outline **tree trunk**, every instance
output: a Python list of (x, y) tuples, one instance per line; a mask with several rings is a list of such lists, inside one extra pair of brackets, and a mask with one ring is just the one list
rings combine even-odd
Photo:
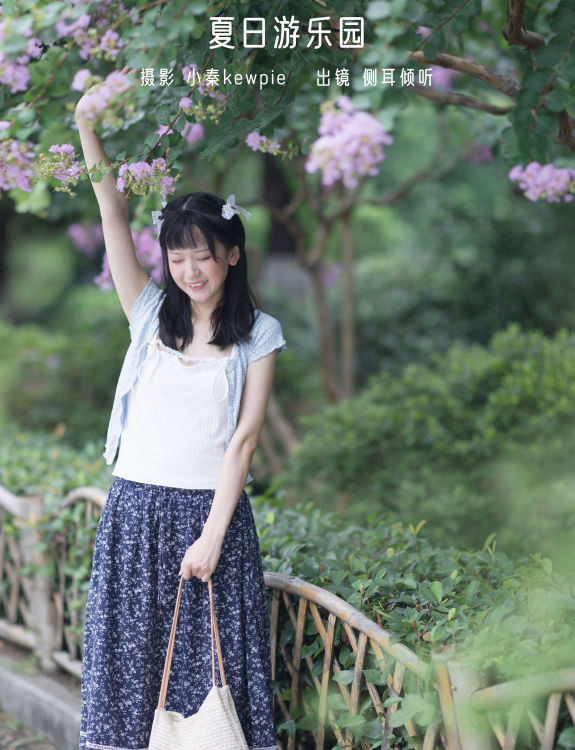
[[(281, 210), (289, 203), (292, 197), (292, 192), (281, 167), (278, 158), (266, 153), (263, 157), (264, 167), (263, 182), (263, 194), (266, 201)], [(270, 255), (278, 255), (296, 257), (296, 240), (285, 223), (281, 221), (272, 212), (267, 244)]]

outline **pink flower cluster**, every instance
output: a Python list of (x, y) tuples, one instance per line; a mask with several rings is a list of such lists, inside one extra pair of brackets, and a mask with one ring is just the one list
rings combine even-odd
[(127, 190), (139, 195), (144, 195), (150, 190), (161, 190), (163, 201), (167, 200), (167, 195), (175, 191), (175, 178), (167, 173), (167, 164), (164, 158), (157, 158), (150, 163), (143, 161), (135, 162), (131, 164), (123, 164), (119, 169), (116, 187), (118, 191), (123, 193)]
[(276, 141), (271, 140), (255, 131), (254, 131), (247, 135), (245, 142), (253, 151), (259, 151), (276, 155), (280, 152), (281, 148), (280, 144)]
[(73, 78), (71, 86), (72, 90), (83, 92), (87, 89), (87, 85), (90, 80), (94, 77), (89, 69), (82, 69), (77, 71)]
[[(189, 96), (182, 97), (179, 102), (179, 106), (187, 116), (194, 117), (198, 123), (203, 120), (212, 120), (215, 124), (219, 124), (219, 118), (225, 109), (226, 95), (217, 90), (215, 86), (204, 81), (199, 81), (199, 77), (197, 65), (193, 64), (192, 65), (183, 67), (182, 72), (183, 79), (190, 87), (194, 86), (196, 94), (194, 100)], [(195, 135), (195, 140), (200, 140), (197, 136), (198, 131), (196, 128)]]
[(128, 11), (121, 3), (117, 6), (109, 0), (103, 0), (97, 4), (93, 15), (83, 14), (69, 23), (65, 18), (59, 20), (55, 27), (57, 35), (61, 39), (69, 38), (74, 46), (78, 46), (80, 57), (85, 60), (101, 57), (108, 59), (115, 60), (125, 44), (118, 33), (109, 27), (121, 15), (134, 19), (137, 15), (137, 8)]
[(56, 187), (55, 190), (63, 190), (70, 192), (68, 188), (72, 185), (76, 185), (80, 177), (84, 171), (84, 166), (79, 163), (74, 147), (69, 144), (57, 145), (49, 147), (49, 153), (53, 155), (52, 158), (43, 156), (40, 160), (37, 172), (38, 176), (47, 177), (53, 177), (61, 182), (63, 187)]
[(204, 138), (204, 129), (201, 123), (196, 123), (186, 122), (185, 126), (181, 133), (182, 137), (185, 139), (187, 144), (190, 145)]
[(64, 17), (57, 21), (55, 25), (56, 33), (59, 39), (63, 39), (67, 37), (71, 38), (75, 44), (79, 47), (79, 54), (81, 58), (85, 60), (89, 59), (94, 45), (90, 38), (89, 31), (91, 23), (91, 18), (89, 14), (83, 14), (69, 24)]
[(349, 98), (341, 95), (337, 100), (335, 106), (331, 103), (324, 104), (318, 132), (320, 137), (313, 143), (305, 168), (308, 173), (322, 172), (322, 185), (331, 186), (340, 179), (347, 188), (357, 187), (359, 177), (378, 174), (377, 164), (386, 158), (382, 146), (393, 143), (393, 138), (385, 132), (379, 121), (373, 116), (365, 112), (356, 110)]
[(35, 172), (33, 144), (28, 141), (22, 143), (10, 138), (0, 139), (0, 189), (7, 191), (16, 188), (28, 192), (32, 190), (31, 180), (35, 177)]
[[(132, 84), (128, 76), (116, 70), (107, 76), (105, 80), (84, 96), (79, 105), (79, 110), (85, 119), (90, 122), (100, 121), (104, 124), (116, 124), (117, 113), (125, 104), (124, 94), (131, 89)], [(81, 80), (75, 81), (79, 87)]]
[(510, 171), (508, 176), (511, 181), (516, 182), (528, 200), (535, 202), (541, 199), (551, 202), (572, 202), (575, 191), (575, 168), (558, 168), (551, 164), (542, 165), (537, 162), (531, 162), (524, 168), (519, 165), (514, 166)]
[(75, 249), (90, 258), (94, 258), (98, 250), (104, 242), (103, 231), (101, 223), (94, 223), (87, 226), (78, 223), (74, 223), (68, 227), (67, 233), (74, 245)]
[[(157, 283), (161, 283), (163, 279), (161, 248), (150, 227), (147, 227), (140, 231), (134, 230), (131, 232), (136, 254), (142, 265), (150, 274), (153, 280)], [(104, 255), (103, 263), (101, 272), (94, 280), (97, 285), (103, 290), (110, 290), (114, 288), (114, 284), (112, 278), (108, 261), (107, 255)]]
[[(10, 92), (14, 93), (26, 91), (28, 89), (30, 81), (30, 74), (27, 66), (30, 61), (38, 58), (42, 54), (43, 48), (41, 40), (34, 38), (30, 38), (27, 42), (25, 52), (14, 60), (7, 57), (4, 53), (0, 53), (0, 83), (10, 86)], [(0, 40), (4, 37), (8, 21), (0, 23)]]

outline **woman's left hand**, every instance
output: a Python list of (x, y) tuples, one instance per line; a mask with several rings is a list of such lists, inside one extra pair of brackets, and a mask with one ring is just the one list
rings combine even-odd
[(194, 576), (205, 582), (211, 577), (218, 563), (221, 552), (221, 543), (207, 537), (202, 534), (186, 551), (181, 563), (179, 574), (185, 579)]

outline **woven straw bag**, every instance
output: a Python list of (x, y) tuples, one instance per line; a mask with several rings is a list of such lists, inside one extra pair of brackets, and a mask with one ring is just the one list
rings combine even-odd
[[(173, 711), (168, 711), (164, 708), (183, 582), (183, 576), (180, 581), (166, 657), (158, 705), (155, 711), (148, 750), (249, 750), (238, 718), (230, 690), (225, 678), (219, 636), (215, 614), (211, 580), (207, 580), (210, 600), (212, 665), (212, 687), (198, 712), (188, 717)], [(220, 676), (222, 687), (216, 686), (214, 644), (214, 635), (216, 641)]]

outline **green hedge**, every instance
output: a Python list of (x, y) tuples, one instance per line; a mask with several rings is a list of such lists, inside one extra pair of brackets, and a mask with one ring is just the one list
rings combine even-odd
[(568, 553), (575, 541), (575, 516), (573, 509), (575, 474), (572, 457), (575, 449), (575, 335), (561, 331), (553, 340), (537, 332), (524, 333), (513, 326), (495, 336), (488, 347), (456, 345), (429, 365), (409, 365), (396, 377), (384, 372), (373, 377), (360, 395), (301, 420), (306, 431), (281, 482), (291, 496), (310, 499), (344, 511), (353, 519), (363, 519), (373, 510), (388, 509), (395, 519), (414, 524), (426, 519), (428, 532), (436, 541), (462, 546), (481, 546), (490, 533), (497, 532), (499, 543), (511, 552), (544, 552), (561, 558), (561, 549)]

